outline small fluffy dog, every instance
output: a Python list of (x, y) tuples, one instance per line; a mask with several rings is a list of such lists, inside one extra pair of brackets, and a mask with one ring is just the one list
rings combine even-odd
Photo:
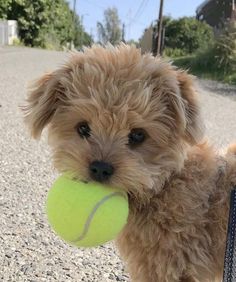
[(38, 138), (45, 126), (49, 125), (49, 143), (52, 147), (55, 166), (60, 172), (71, 171), (77, 177), (84, 180), (95, 180), (128, 191), (130, 210), (128, 222), (116, 241), (121, 254), (126, 262), (132, 281), (139, 282), (201, 282), (220, 281), (222, 277), (230, 192), (236, 182), (236, 146), (231, 146), (225, 156), (220, 156), (206, 143), (202, 142), (203, 133), (196, 92), (190, 76), (183, 71), (177, 69), (167, 62), (148, 54), (142, 55), (138, 49), (123, 44), (116, 47), (108, 46), (104, 48), (100, 46), (94, 46), (72, 55), (69, 61), (60, 69), (45, 75), (34, 84), (24, 109), (26, 121), (33, 137)]

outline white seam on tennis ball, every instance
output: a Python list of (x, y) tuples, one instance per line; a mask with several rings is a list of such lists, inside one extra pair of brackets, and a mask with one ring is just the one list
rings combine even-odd
[(115, 196), (121, 196), (125, 198), (125, 199), (127, 198), (125, 194), (122, 192), (116, 191), (118, 192), (115, 192), (106, 196), (103, 198), (98, 202), (96, 204), (86, 220), (82, 234), (77, 238), (75, 240), (71, 240), (72, 243), (75, 243), (84, 239), (89, 229), (90, 224), (96, 212), (100, 206), (101, 206), (107, 201), (111, 198)]

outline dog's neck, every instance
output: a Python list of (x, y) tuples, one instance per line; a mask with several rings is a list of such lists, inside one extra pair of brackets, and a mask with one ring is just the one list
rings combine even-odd
[[(218, 189), (222, 184), (224, 180), (227, 168), (227, 163), (224, 157), (218, 156), (214, 153), (214, 157), (212, 154), (212, 148), (206, 145), (200, 145), (192, 148), (184, 162), (181, 170), (179, 171), (174, 170), (164, 173), (155, 181), (156, 185), (155, 189), (146, 190), (145, 195), (139, 198), (130, 196), (129, 199), (131, 213), (135, 214), (140, 212), (143, 213), (153, 209), (158, 210), (158, 206), (162, 206), (162, 202), (166, 201), (167, 198), (171, 198), (176, 193), (176, 189), (179, 190), (178, 186), (181, 181), (189, 181), (189, 185), (192, 185), (192, 177), (194, 181), (194, 177), (198, 178), (198, 184), (193, 184), (199, 186), (192, 189), (197, 189), (202, 190), (204, 185), (204, 177), (208, 179), (212, 179), (212, 193), (214, 196), (214, 189)], [(182, 186), (178, 193), (184, 193)]]
[(144, 195), (137, 195), (133, 196), (133, 194), (129, 195), (129, 204), (131, 212), (131, 213), (142, 212), (142, 210), (144, 210), (148, 209), (153, 202), (154, 200), (156, 203), (156, 200), (160, 199), (165, 191), (165, 186), (166, 188), (171, 180), (172, 176), (174, 176), (176, 172), (172, 171), (168, 171), (156, 178), (155, 185), (152, 189), (148, 189), (146, 190)]

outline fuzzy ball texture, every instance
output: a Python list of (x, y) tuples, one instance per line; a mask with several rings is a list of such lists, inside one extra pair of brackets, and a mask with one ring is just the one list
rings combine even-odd
[(81, 247), (88, 247), (100, 245), (115, 238), (122, 229), (126, 223), (128, 215), (128, 205), (127, 196), (125, 193), (114, 188), (108, 187), (95, 183), (87, 183), (73, 180), (67, 176), (63, 175), (58, 178), (49, 192), (48, 195), (46, 207), (49, 222), (57, 234), (66, 241), (74, 245)]

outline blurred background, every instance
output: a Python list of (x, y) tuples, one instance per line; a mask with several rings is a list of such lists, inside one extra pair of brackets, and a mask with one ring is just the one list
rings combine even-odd
[(122, 41), (128, 44), (134, 44), (141, 48), (142, 52), (151, 52), (155, 55), (159, 54), (172, 58), (175, 64), (182, 67), (189, 68), (192, 73), (203, 77), (212, 78), (235, 84), (236, 80), (235, 70), (236, 60), (236, 34), (235, 27), (236, 15), (235, 0), (193, 0), (189, 1), (181, 0), (151, 0), (129, 1), (103, 0), (99, 1), (93, 0), (34, 0), (0, 0), (0, 45), (22, 45), (57, 50), (80, 49), (84, 46), (89, 46), (94, 43), (106, 44), (108, 41), (115, 45)]

